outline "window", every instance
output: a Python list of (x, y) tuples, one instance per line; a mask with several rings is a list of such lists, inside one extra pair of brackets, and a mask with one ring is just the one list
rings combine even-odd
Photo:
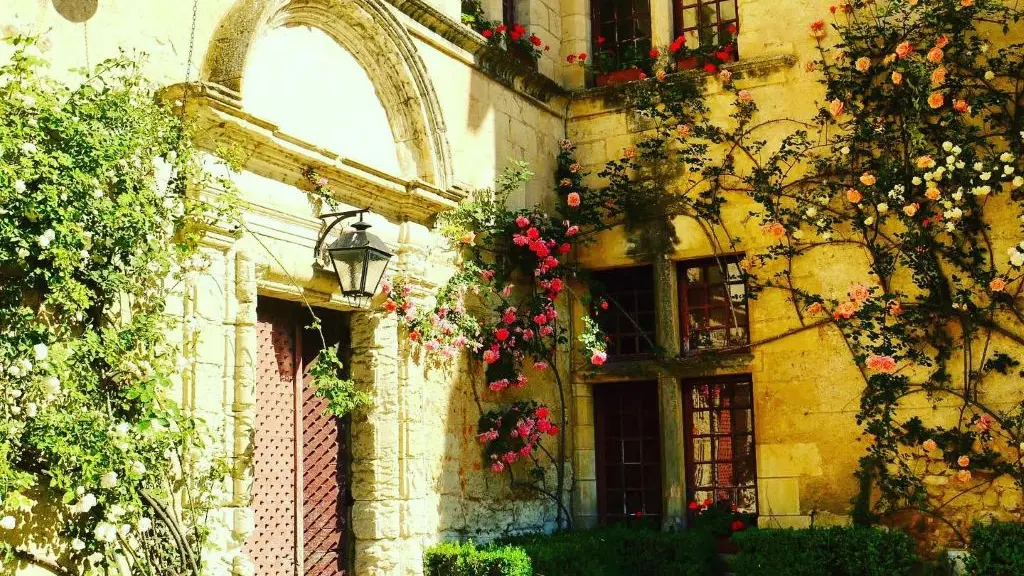
[(639, 266), (594, 272), (592, 276), (595, 294), (603, 295), (597, 301), (607, 303), (598, 305), (598, 324), (607, 337), (607, 351), (610, 361), (652, 356), (655, 351), (655, 315), (653, 266)]
[(738, 262), (739, 255), (696, 261), (680, 262), (679, 270), (680, 310), (683, 342), (681, 347), (686, 351), (742, 347), (749, 344), (749, 324), (746, 288)]
[(516, 0), (502, 0), (502, 22), (510, 26), (517, 22)]
[(748, 375), (740, 378), (690, 381), (683, 381), (684, 405), (684, 430), (687, 444), (686, 463), (688, 500), (726, 502), (736, 506), (737, 512), (753, 514), (757, 512), (757, 499), (752, 398), (752, 383)]
[(594, 390), (595, 428), (599, 520), (605, 523), (611, 523), (638, 516), (656, 518), (662, 515), (662, 479), (658, 390), (655, 382), (595, 385)]
[(737, 0), (674, 0), (675, 36), (685, 36), (687, 46), (692, 48), (713, 46), (718, 47), (730, 44), (735, 45), (738, 28), (738, 17)]
[[(595, 55), (602, 52), (612, 52), (620, 58), (634, 51), (645, 56), (651, 47), (651, 29), (650, 6), (648, 0), (591, 0), (592, 18), (592, 50)], [(603, 44), (598, 42), (598, 38), (604, 38)]]

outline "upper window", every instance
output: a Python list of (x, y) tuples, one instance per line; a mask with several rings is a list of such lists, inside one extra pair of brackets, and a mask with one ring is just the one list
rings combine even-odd
[(597, 296), (598, 323), (606, 338), (609, 361), (648, 356), (655, 354), (655, 315), (653, 266), (640, 266), (592, 272), (594, 292)]
[(738, 17), (737, 0), (674, 0), (675, 36), (683, 35), (686, 40), (686, 45), (692, 48), (700, 47), (718, 47), (730, 44), (734, 46), (739, 25)]
[(651, 28), (650, 5), (648, 0), (591, 0), (592, 26), (593, 53), (611, 52), (620, 58), (631, 52), (646, 55), (651, 47)]
[(729, 503), (738, 513), (757, 514), (756, 470), (752, 398), (752, 385), (749, 375), (737, 378), (683, 381), (684, 405), (684, 430), (687, 443), (686, 459), (688, 501), (704, 502), (709, 499), (716, 503)]
[(687, 351), (741, 347), (749, 344), (749, 321), (746, 288), (737, 255), (703, 260), (680, 262), (679, 270), (680, 305), (683, 349)]

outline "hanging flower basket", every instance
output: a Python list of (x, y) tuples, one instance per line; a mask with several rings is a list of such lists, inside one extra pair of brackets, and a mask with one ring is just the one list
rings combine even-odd
[(595, 81), (597, 86), (603, 86), (627, 83), (644, 79), (647, 75), (640, 68), (627, 68), (629, 69), (619, 70), (607, 73), (597, 75)]

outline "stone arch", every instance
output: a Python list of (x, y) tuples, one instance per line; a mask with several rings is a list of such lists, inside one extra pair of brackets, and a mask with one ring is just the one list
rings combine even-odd
[(308, 26), (323, 31), (354, 56), (369, 76), (383, 105), (393, 133), (403, 177), (420, 180), (443, 190), (451, 185), (452, 171), (444, 121), (440, 105), (427, 71), (408, 32), (389, 10), (382, 0), (237, 0), (217, 28), (203, 64), (202, 78), (241, 94), (245, 91), (243, 75), (251, 48), (266, 31), (283, 26)]

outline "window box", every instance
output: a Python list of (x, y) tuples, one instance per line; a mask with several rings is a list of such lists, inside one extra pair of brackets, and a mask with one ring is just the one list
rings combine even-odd
[(615, 71), (597, 75), (595, 80), (597, 87), (627, 83), (644, 79), (646, 75), (644, 71), (638, 68), (627, 68), (629, 69)]

